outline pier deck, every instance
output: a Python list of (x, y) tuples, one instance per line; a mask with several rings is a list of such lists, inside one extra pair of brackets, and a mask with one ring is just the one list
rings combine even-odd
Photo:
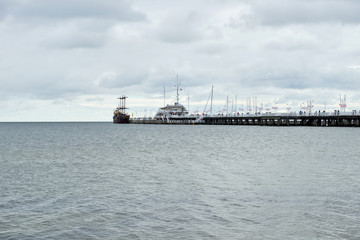
[(199, 118), (173, 118), (165, 120), (145, 119), (135, 119), (131, 120), (131, 124), (177, 124), (186, 125), (192, 124), (213, 125), (248, 125), (271, 126), (304, 126), (339, 127), (360, 127), (360, 115), (328, 115), (320, 116), (278, 115), (263, 115), (259, 116), (253, 115), (243, 115), (241, 116), (202, 116)]
[(203, 118), (204, 124), (213, 125), (249, 125), (272, 126), (336, 126), (347, 127), (345, 126), (354, 127), (360, 127), (360, 116), (356, 115), (346, 115), (342, 116), (250, 116), (216, 117), (212, 116)]

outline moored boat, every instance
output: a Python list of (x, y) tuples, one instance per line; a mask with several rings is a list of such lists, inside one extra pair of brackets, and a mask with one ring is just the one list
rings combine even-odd
[(125, 110), (128, 109), (125, 105), (126, 103), (126, 96), (123, 96), (118, 98), (120, 101), (119, 105), (114, 111), (113, 119), (113, 123), (118, 124), (123, 124), (130, 123), (130, 115), (126, 114)]
[[(179, 103), (179, 91), (183, 90), (180, 87), (180, 83), (177, 78), (177, 82), (176, 86), (177, 90), (176, 95), (176, 102), (173, 104), (167, 104), (166, 106), (159, 108), (157, 112), (154, 117), (157, 120), (162, 120), (181, 119), (193, 119), (193, 118), (189, 116), (189, 113), (183, 105)], [(164, 89), (164, 106), (165, 104), (165, 87)]]

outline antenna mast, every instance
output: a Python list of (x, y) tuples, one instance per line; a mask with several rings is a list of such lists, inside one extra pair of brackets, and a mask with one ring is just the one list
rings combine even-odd
[(176, 85), (177, 89), (177, 94), (176, 103), (179, 103), (179, 86), (178, 73), (177, 74), (177, 81)]
[(166, 90), (164, 85), (164, 93), (163, 91), (164, 95), (164, 107), (165, 105), (165, 96)]

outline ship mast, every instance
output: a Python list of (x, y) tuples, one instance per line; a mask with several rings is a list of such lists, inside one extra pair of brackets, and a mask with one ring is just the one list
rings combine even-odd
[(165, 96), (166, 90), (164, 85), (164, 93), (163, 91), (164, 95), (164, 108), (165, 106)]
[(235, 100), (235, 115), (237, 112), (237, 95), (236, 93)]
[(346, 95), (343, 96), (343, 99), (340, 93), (340, 102), (339, 106), (340, 106), (342, 111), (345, 112), (346, 110), (347, 105), (346, 102)]
[(178, 105), (179, 101), (179, 85), (178, 76), (178, 72), (177, 74), (177, 84), (176, 82), (177, 91), (176, 102)]
[(189, 104), (190, 100), (189, 93), (188, 94), (188, 114), (190, 114), (190, 109)]
[(212, 115), (212, 111), (213, 99), (213, 86), (212, 84), (211, 96), (211, 100), (210, 111), (210, 115)]
[(120, 102), (119, 103), (118, 111), (119, 109), (120, 113), (124, 113), (125, 115), (125, 109), (129, 109), (127, 108), (126, 107), (126, 98), (127, 98), (124, 94), (123, 96), (118, 98)]
[(226, 106), (226, 115), (228, 115), (228, 97), (227, 95)]

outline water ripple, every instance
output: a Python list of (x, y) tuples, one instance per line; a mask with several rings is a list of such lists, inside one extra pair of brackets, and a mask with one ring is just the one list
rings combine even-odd
[[(358, 141), (359, 129), (343, 128), (272, 128), (232, 126), (200, 126), (114, 125), (110, 123), (0, 123), (0, 239), (360, 239), (360, 180), (358, 176), (360, 168)], [(346, 139), (347, 144), (339, 148), (339, 139)]]

